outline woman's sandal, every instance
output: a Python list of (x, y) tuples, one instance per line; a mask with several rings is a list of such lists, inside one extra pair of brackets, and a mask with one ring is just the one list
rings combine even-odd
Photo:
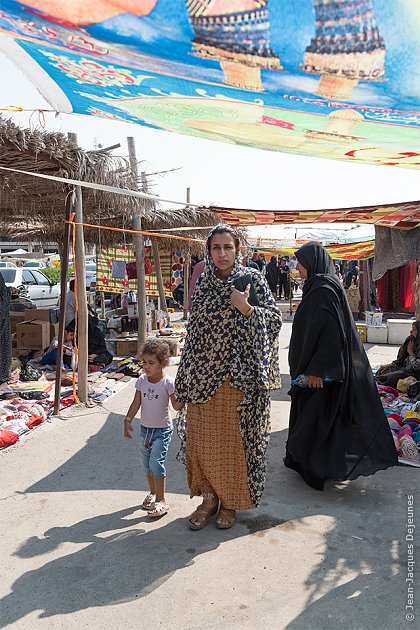
[(168, 513), (169, 509), (169, 505), (165, 503), (157, 502), (154, 505), (153, 510), (152, 508), (149, 512), (148, 510), (148, 516), (154, 518), (160, 517), (165, 515)]
[(235, 519), (236, 511), (234, 510), (229, 510), (223, 507), (221, 507), (216, 523), (216, 527), (219, 529), (230, 529), (234, 525), (236, 518)]
[[(189, 528), (195, 531), (200, 530), (206, 526), (210, 518), (218, 512), (219, 505), (218, 503), (212, 507), (208, 507), (201, 505), (190, 515), (189, 520)], [(199, 524), (192, 523), (193, 519), (199, 521)]]
[(143, 508), (148, 511), (154, 509), (155, 505), (155, 495), (151, 493), (149, 493), (145, 498), (142, 504)]

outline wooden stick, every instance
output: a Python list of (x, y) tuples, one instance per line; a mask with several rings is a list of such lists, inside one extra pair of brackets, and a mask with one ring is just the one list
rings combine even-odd
[[(183, 319), (186, 320), (188, 319), (188, 305), (189, 299), (188, 301), (190, 278), (190, 272), (191, 258), (189, 252), (186, 252), (184, 262), (184, 290), (183, 313)], [(187, 206), (190, 202), (190, 188), (187, 188), (186, 198)]]
[(54, 395), (54, 414), (58, 416), (60, 404), (62, 364), (64, 337), (66, 302), (68, 268), (69, 264), (70, 224), (68, 222), (70, 218), (71, 206), (70, 195), (67, 196), (65, 215), (66, 219), (64, 226), (63, 246), (60, 250), (60, 297), (59, 320), (58, 343), (56, 365), (56, 375)]
[[(88, 391), (88, 314), (86, 290), (86, 279), (85, 256), (84, 234), (82, 225), (75, 226), (76, 231), (75, 242), (75, 263), (76, 293), (78, 306), (77, 325), (78, 367), (78, 395), (81, 402), (86, 403)], [(82, 187), (76, 185), (75, 192), (75, 221), (78, 223), (83, 223)], [(77, 144), (77, 134), (70, 133), (68, 138)]]
[[(141, 347), (145, 343), (147, 330), (146, 319), (146, 295), (145, 290), (144, 237), (140, 234), (135, 234), (133, 240), (136, 257), (137, 283), (138, 305), (138, 330), (137, 353), (139, 356)], [(133, 177), (133, 186), (138, 189), (138, 172), (134, 138), (128, 136), (127, 140), (130, 164)], [(142, 210), (139, 200), (133, 216), (133, 226), (134, 230), (141, 230), (142, 224)]]

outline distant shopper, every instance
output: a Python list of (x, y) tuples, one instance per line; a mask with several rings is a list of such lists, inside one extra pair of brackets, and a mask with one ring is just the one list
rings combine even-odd
[(279, 270), (279, 295), (280, 301), (282, 298), (282, 294), (284, 294), (284, 297), (287, 301), (290, 297), (290, 272), (289, 267), (287, 264), (287, 260), (285, 257), (281, 257), (280, 261)]
[(257, 266), (258, 270), (262, 273), (264, 268), (264, 261), (262, 260), (260, 255), (256, 252), (254, 252), (252, 256), (252, 260)]
[(69, 282), (69, 289), (66, 294), (66, 300), (65, 321), (65, 325), (69, 324), (69, 323), (75, 319), (76, 315), (76, 298), (74, 290), (75, 288), (75, 281), (74, 279)]
[(277, 260), (276, 256), (272, 256), (266, 268), (266, 279), (270, 289), (272, 293), (275, 298), (277, 297), (277, 289), (279, 281), (279, 272)]

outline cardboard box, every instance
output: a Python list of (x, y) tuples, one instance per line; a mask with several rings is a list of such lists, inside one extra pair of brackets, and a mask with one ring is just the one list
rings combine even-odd
[(387, 319), (388, 333), (388, 343), (391, 345), (401, 345), (404, 341), (410, 334), (411, 328), (414, 320), (398, 319)]
[(117, 356), (122, 357), (132, 356), (136, 356), (137, 352), (137, 339), (129, 339), (125, 340), (117, 339), (116, 343), (117, 347), (117, 353), (116, 351)]
[(43, 321), (48, 322), (52, 324), (57, 324), (59, 316), (59, 310), (56, 306), (51, 308), (41, 309), (42, 308), (32, 309), (25, 309), (25, 321), (29, 321), (35, 319), (39, 321)]
[(59, 325), (58, 323), (56, 324), (50, 324), (50, 343), (53, 338), (53, 337), (58, 336), (59, 329)]
[(127, 308), (127, 311), (128, 317), (138, 317), (138, 304), (136, 303), (134, 304), (129, 304)]
[(25, 321), (21, 323), (17, 324), (16, 330), (17, 348), (35, 350), (42, 350), (48, 347), (50, 343), (50, 326), (49, 322), (34, 319), (30, 321)]
[(386, 344), (388, 340), (388, 328), (386, 324), (379, 326), (367, 326), (367, 339), (368, 343)]
[(11, 332), (12, 334), (16, 332), (16, 328), (17, 324), (22, 322), (25, 321), (25, 316), (23, 312), (10, 312)]
[(367, 326), (382, 326), (382, 320), (383, 314), (382, 312), (378, 312), (366, 311), (365, 314), (365, 319)]
[(12, 356), (13, 358), (17, 358), (20, 356), (26, 356), (30, 351), (31, 350), (27, 349), (13, 347), (12, 350)]

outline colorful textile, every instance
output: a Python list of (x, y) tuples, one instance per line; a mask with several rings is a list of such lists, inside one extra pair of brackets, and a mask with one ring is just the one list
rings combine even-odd
[(28, 0), (24, 4), (15, 0), (2, 0), (0, 31), (8, 36), (2, 47), (14, 62), (20, 65), (54, 109), (134, 122), (149, 127), (258, 148), (365, 163), (420, 168), (420, 155), (417, 138), (420, 125), (418, 83), (420, 60), (420, 7), (417, 0), (327, 0), (234, 0), (149, 0), (145, 2), (74, 1)]
[(383, 311), (399, 312), (414, 313), (415, 309), (415, 293), (416, 271), (416, 262), (387, 271), (376, 283), (377, 288), (378, 302)]
[(240, 429), (240, 422), (238, 408), (243, 398), (243, 393), (232, 386), (229, 377), (219, 388), (210, 400), (205, 403), (188, 405), (187, 441), (186, 458), (187, 476), (191, 498), (206, 493), (215, 493), (225, 508), (236, 510), (250, 509), (254, 507), (250, 497), (247, 482), (247, 467)]
[[(270, 391), (280, 386), (278, 335), (281, 327), (281, 315), (265, 280), (258, 271), (242, 267), (237, 260), (229, 278), (222, 280), (215, 275), (215, 268), (210, 256), (206, 253), (205, 270), (198, 282), (192, 298), (192, 312), (188, 326), (188, 333), (175, 383), (175, 389), (179, 399), (189, 403), (206, 403), (230, 375), (232, 385), (245, 394), (240, 406), (240, 426), (248, 470), (248, 486), (252, 501), (257, 506), (259, 502), (265, 485), (266, 449), (269, 441), (270, 419)], [(230, 295), (234, 276), (245, 272), (251, 275), (260, 306), (255, 307), (249, 318), (244, 317), (231, 303)]]
[[(97, 262), (96, 287), (98, 291), (116, 293), (123, 293), (129, 289), (136, 290), (137, 286), (136, 280), (137, 276), (135, 268), (135, 255), (133, 247), (128, 245), (120, 245), (99, 250), (97, 256)], [(159, 295), (156, 276), (154, 269), (151, 247), (146, 245), (145, 250), (145, 267), (146, 275), (145, 279), (146, 295), (157, 297)], [(165, 295), (171, 296), (172, 274), (172, 253), (168, 250), (159, 250), (161, 269), (164, 282)], [(120, 277), (120, 272), (124, 265), (124, 275)], [(114, 273), (118, 268), (118, 274), (114, 277)]]
[(378, 280), (389, 270), (404, 266), (420, 258), (420, 226), (407, 232), (402, 232), (398, 230), (394, 230), (387, 227), (375, 226), (375, 255), (373, 267), (373, 279)]
[[(411, 230), (420, 226), (420, 201), (413, 202), (372, 206), (368, 206), (349, 208), (306, 210), (272, 210), (268, 211), (264, 210), (230, 208), (211, 206), (211, 211), (216, 213), (222, 222), (233, 225), (240, 225), (245, 226), (257, 224), (263, 225), (272, 224), (291, 224), (336, 223), (353, 223), (372, 224), (406, 230)], [(343, 245), (343, 251), (347, 247)]]

